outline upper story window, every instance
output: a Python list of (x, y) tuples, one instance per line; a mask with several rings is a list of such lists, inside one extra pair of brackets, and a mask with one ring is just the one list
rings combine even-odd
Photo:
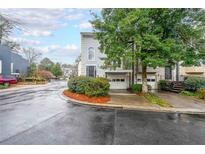
[(89, 47), (91, 48), (88, 48), (88, 60), (92, 61), (93, 60), (95, 59), (95, 51), (93, 47)]

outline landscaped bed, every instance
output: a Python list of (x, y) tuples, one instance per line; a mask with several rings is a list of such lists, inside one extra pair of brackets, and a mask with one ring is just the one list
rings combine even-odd
[(162, 107), (172, 107), (172, 106), (170, 103), (165, 100), (159, 97), (153, 93), (150, 92), (146, 93), (142, 93), (142, 84), (134, 84), (132, 87), (132, 92), (133, 92), (141, 96), (145, 96), (144, 97), (148, 102), (152, 104), (156, 104)]
[(108, 96), (94, 97), (90, 97), (83, 94), (80, 94), (72, 92), (68, 90), (64, 90), (63, 94), (66, 96), (76, 100), (88, 102), (95, 103), (108, 103), (106, 102), (110, 101), (110, 97)]
[(152, 104), (156, 104), (162, 107), (172, 107), (172, 105), (170, 104), (168, 104), (170, 103), (165, 100), (159, 97), (153, 93), (147, 93), (143, 95), (145, 96), (144, 97)]
[(64, 91), (64, 95), (77, 100), (89, 102), (94, 103), (105, 103), (109, 101), (110, 99), (109, 95), (108, 95), (110, 84), (109, 86), (109, 81), (105, 78), (98, 77), (96, 78), (91, 77), (79, 76), (80, 77), (75, 77), (69, 80), (68, 83), (68, 90), (66, 90)]

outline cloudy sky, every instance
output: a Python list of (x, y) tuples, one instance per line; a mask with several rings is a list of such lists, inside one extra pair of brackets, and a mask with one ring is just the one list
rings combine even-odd
[(47, 57), (55, 62), (68, 63), (72, 64), (80, 53), (80, 32), (91, 31), (93, 30), (89, 21), (93, 17), (90, 15), (90, 11), (94, 12), (99, 13), (100, 9), (0, 9), (0, 13), (4, 15), (8, 16), (21, 23), (21, 30), (19, 31), (15, 30), (10, 37), (13, 40), (19, 43), (23, 46), (28, 47), (33, 47), (39, 50), (43, 54), (42, 58)]

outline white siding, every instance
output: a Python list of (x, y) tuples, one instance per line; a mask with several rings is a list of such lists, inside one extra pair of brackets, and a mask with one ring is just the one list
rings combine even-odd
[[(81, 62), (82, 63), (78, 64), (82, 66), (79, 66), (79, 75), (86, 75), (86, 66), (92, 65), (91, 66), (95, 65), (96, 67), (96, 76), (106, 77), (105, 76), (105, 70), (101, 69), (103, 62), (100, 58), (103, 57), (105, 57), (104, 54), (101, 53), (98, 48), (99, 46), (99, 42), (95, 39), (94, 39), (92, 35), (88, 34), (89, 35), (83, 34), (81, 36)], [(95, 51), (95, 59), (93, 61), (89, 61), (88, 58), (88, 49), (91, 47), (93, 47)]]
[(0, 74), (2, 74), (2, 61), (0, 59)]

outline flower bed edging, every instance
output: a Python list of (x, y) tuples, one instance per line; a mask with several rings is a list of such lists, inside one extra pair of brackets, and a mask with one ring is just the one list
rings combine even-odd
[(109, 96), (97, 97), (89, 97), (83, 94), (80, 94), (74, 93), (68, 90), (64, 90), (63, 93), (64, 95), (73, 99), (86, 102), (95, 103), (103, 103), (101, 104), (106, 103), (109, 101), (110, 101), (110, 97)]

